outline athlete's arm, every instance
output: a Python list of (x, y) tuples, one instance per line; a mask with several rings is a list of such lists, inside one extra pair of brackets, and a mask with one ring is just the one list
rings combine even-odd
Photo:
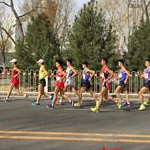
[(114, 81), (119, 79), (119, 73), (118, 72), (114, 72), (114, 74), (111, 80)]
[(93, 70), (87, 69), (87, 71), (90, 75), (90, 76), (92, 79), (95, 74), (95, 71)]
[(144, 73), (142, 73), (139, 71), (138, 70), (137, 74), (140, 78), (144, 78)]
[[(150, 73), (150, 66), (148, 68)], [(148, 80), (150, 81), (150, 77)]]
[(108, 80), (108, 81), (112, 79), (114, 75), (114, 72), (110, 69), (108, 68), (107, 70), (110, 75), (109, 76), (107, 80)]
[(15, 70), (18, 72), (14, 77), (16, 77), (21, 73), (20, 68), (19, 70), (16, 66)]
[(77, 75), (78, 75), (78, 71), (73, 67), (72, 66), (71, 70), (73, 73), (74, 74), (70, 77), (72, 78)]
[(49, 74), (49, 78), (54, 78), (55, 77), (55, 73), (53, 72)]
[(114, 77), (112, 77), (118, 80), (119, 78), (119, 72), (115, 73), (114, 72)]
[(63, 80), (66, 78), (66, 72), (62, 71), (63, 77), (60, 79)]

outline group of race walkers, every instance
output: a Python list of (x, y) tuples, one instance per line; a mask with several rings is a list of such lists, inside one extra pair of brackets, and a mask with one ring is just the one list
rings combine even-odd
[[(41, 97), (44, 96), (49, 97), (50, 100), (51, 98), (50, 104), (45, 107), (49, 108), (54, 109), (56, 104), (61, 104), (62, 100), (64, 99), (68, 100), (68, 101), (71, 106), (81, 108), (83, 104), (82, 97), (83, 93), (87, 91), (90, 92), (91, 96), (94, 98), (95, 102), (95, 106), (90, 108), (91, 112), (98, 113), (100, 110), (101, 106), (104, 99), (112, 101), (113, 103), (117, 105), (118, 109), (122, 108), (120, 107), (130, 106), (129, 93), (129, 83), (130, 73), (125, 65), (125, 61), (121, 59), (118, 61), (118, 65), (119, 69), (118, 73), (114, 73), (107, 65), (108, 61), (106, 58), (102, 58), (100, 63), (102, 67), (100, 71), (101, 73), (99, 76), (95, 74), (95, 71), (90, 69), (87, 62), (83, 62), (82, 65), (82, 71), (80, 74), (77, 70), (73, 65), (72, 60), (67, 58), (66, 63), (66, 67), (67, 65), (66, 71), (63, 70), (63, 62), (60, 60), (56, 60), (55, 64), (57, 69), (56, 73), (54, 74), (49, 74), (45, 67), (45, 63), (43, 59), (40, 59), (36, 62), (39, 66), (39, 74), (38, 76), (39, 80), (37, 100), (30, 105), (35, 106), (39, 106), (40, 104)], [(149, 92), (150, 92), (150, 60), (146, 60), (145, 63), (145, 69), (143, 73), (137, 72), (141, 79), (142, 77), (144, 82), (143, 86), (138, 93), (140, 101), (140, 107), (137, 109), (140, 111), (145, 110), (148, 103), (149, 97), (146, 101), (144, 98), (144, 93)], [(19, 91), (19, 77), (18, 77), (21, 72), (17, 66), (17, 60), (15, 59), (10, 60), (11, 66), (11, 75), (10, 88), (8, 93), (5, 99), (6, 102), (9, 102), (9, 97), (14, 87), (18, 93), (26, 97), (27, 95), (22, 92)], [(93, 76), (96, 76), (100, 81), (102, 86), (101, 87), (100, 93), (98, 97), (96, 98), (94, 91), (93, 92), (91, 84)], [(47, 76), (52, 79), (55, 78), (56, 82), (55, 82), (53, 94), (48, 93), (44, 92), (44, 88), (46, 85), (46, 81), (45, 79)], [(119, 80), (118, 85), (113, 93), (117, 96), (115, 97), (108, 95), (108, 90), (109, 90), (111, 86), (110, 82), (116, 81), (114, 80)], [(74, 93), (77, 97), (78, 102), (74, 103), (74, 102), (66, 93), (66, 92), (69, 87)], [(76, 88), (74, 83), (76, 75), (81, 77), (81, 88), (79, 89)], [(121, 92), (125, 92), (126, 97), (124, 102), (121, 101)], [(60, 92), (60, 98), (58, 101), (58, 95)]]

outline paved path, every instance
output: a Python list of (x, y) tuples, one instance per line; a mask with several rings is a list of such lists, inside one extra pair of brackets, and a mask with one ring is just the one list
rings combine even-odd
[(0, 103), (0, 150), (66, 150), (100, 150), (104, 145), (108, 149), (114, 148), (124, 150), (150, 150), (150, 107), (148, 107), (146, 111), (142, 112), (137, 111), (138, 106), (137, 102), (133, 103), (131, 108), (125, 108), (121, 110), (117, 110), (116, 106), (109, 102), (104, 102), (100, 114), (94, 114), (89, 111), (89, 107), (93, 105), (93, 102), (88, 100), (83, 104), (87, 105), (81, 109), (72, 108), (66, 102), (64, 106), (59, 106), (53, 110), (46, 109), (45, 105), (49, 102), (45, 100), (41, 101), (41, 106), (36, 108), (31, 106), (31, 100), (16, 99), (12, 99), (12, 102), (6, 103), (1, 100)]

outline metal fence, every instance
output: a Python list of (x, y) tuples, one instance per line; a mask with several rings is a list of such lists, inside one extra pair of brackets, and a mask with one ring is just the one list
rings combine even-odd
[[(39, 82), (38, 79), (38, 70), (21, 70), (21, 74), (19, 76), (20, 84), (20, 88), (22, 91), (31, 93), (33, 92), (37, 92), (37, 86)], [(139, 90), (142, 86), (143, 84), (143, 80), (139, 78), (136, 72), (131, 72), (131, 75), (129, 81), (129, 88), (130, 94), (137, 94)], [(5, 72), (0, 71), (0, 91), (2, 92), (8, 91), (10, 80), (11, 75), (9, 71), (6, 70)], [(92, 81), (92, 85), (93, 89), (96, 93), (99, 93), (101, 87), (101, 83), (100, 81), (97, 77), (100, 73), (100, 71), (97, 71), (95, 76), (94, 77)], [(54, 79), (46, 78), (47, 84), (46, 91), (50, 91), (49, 92), (53, 91), (54, 87), (55, 80)], [(109, 93), (114, 93), (114, 91), (118, 83), (116, 80), (111, 82), (111, 88), (109, 91)], [(79, 76), (74, 79), (74, 84), (78, 89), (80, 88), (81, 78), (80, 76)], [(49, 69), (50, 74), (53, 73), (55, 72)], [(68, 91), (70, 91), (69, 88)]]

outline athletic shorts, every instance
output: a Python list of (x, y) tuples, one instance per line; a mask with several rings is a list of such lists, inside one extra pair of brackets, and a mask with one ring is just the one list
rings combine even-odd
[(91, 85), (90, 81), (83, 81), (82, 79), (81, 83), (81, 87), (85, 87), (87, 89), (85, 90), (90, 90), (91, 89)]
[(73, 80), (71, 79), (66, 79), (65, 84), (67, 84), (67, 85), (72, 87), (73, 86), (74, 86)]
[(150, 92), (150, 81), (146, 83), (144, 82), (143, 86), (149, 89)]
[(128, 92), (129, 92), (129, 85), (128, 81), (125, 85), (124, 81), (120, 81), (118, 86), (121, 86), (123, 89), (124, 90)]
[(46, 85), (46, 80), (45, 79), (41, 79), (39, 82), (39, 84), (43, 86), (44, 88)]
[(55, 84), (55, 86), (62, 90), (65, 88), (64, 83), (61, 81), (56, 81)]
[(11, 78), (11, 83), (10, 84), (14, 86), (16, 88), (18, 88), (19, 84), (19, 79), (17, 78)]

